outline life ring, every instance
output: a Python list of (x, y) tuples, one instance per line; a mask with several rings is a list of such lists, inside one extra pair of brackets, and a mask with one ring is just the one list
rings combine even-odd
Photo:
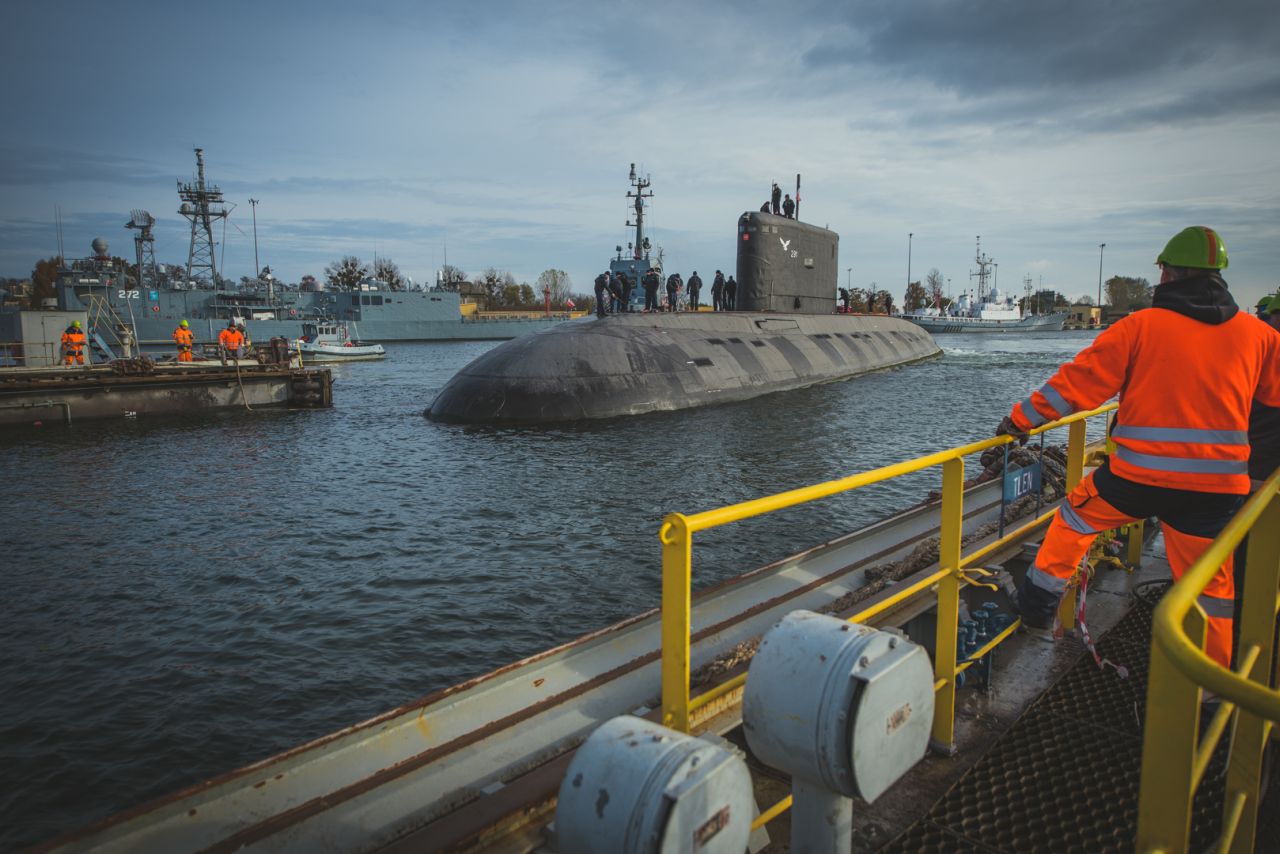
[(157, 304), (152, 306), (152, 311), (156, 313), (160, 313), (160, 308)]
[(297, 313), (296, 309), (290, 308), (289, 313), (290, 317), (296, 317)]

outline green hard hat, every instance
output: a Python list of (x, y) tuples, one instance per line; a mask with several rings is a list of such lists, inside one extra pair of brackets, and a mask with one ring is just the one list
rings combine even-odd
[(75, 328), (81, 328), (81, 322), (78, 320), (74, 320), (71, 325)]
[(1225, 245), (1222, 239), (1216, 231), (1204, 226), (1195, 226), (1184, 229), (1172, 237), (1158, 257), (1156, 263), (1185, 268), (1224, 269), (1228, 267), (1228, 259)]
[(185, 328), (189, 326), (189, 322), (185, 319), (183, 319), (180, 324), (180, 326)]
[(1269, 298), (1264, 310), (1271, 314), (1275, 314), (1280, 313), (1280, 293), (1277, 293)]

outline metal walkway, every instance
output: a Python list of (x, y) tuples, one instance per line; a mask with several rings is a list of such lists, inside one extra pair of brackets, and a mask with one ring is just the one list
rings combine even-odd
[[(886, 854), (929, 852), (1130, 852), (1134, 850), (1152, 615), (1147, 604), (1136, 599), (1129, 610), (1096, 643), (1101, 658), (1125, 667), (1126, 677), (1110, 666), (1101, 669), (1078, 641), (1069, 641), (1076, 662), (1014, 722), (917, 822), (880, 850)], [(1193, 850), (1208, 850), (1221, 831), (1225, 739), (1194, 801), (1191, 840)], [(1268, 817), (1259, 828), (1257, 851), (1280, 851), (1280, 785), (1274, 785), (1262, 814)], [(1162, 561), (1140, 575), (1145, 579), (1168, 571)]]

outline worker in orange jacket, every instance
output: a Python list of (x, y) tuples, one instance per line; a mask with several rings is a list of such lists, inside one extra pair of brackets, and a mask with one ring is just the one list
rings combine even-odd
[(231, 320), (226, 328), (219, 333), (219, 342), (227, 359), (239, 359), (244, 341), (244, 335), (237, 327), (235, 321)]
[[(1175, 580), (1198, 558), (1234, 514), (1250, 489), (1248, 424), (1251, 402), (1280, 406), (1280, 333), (1238, 309), (1219, 271), (1228, 266), (1225, 244), (1215, 230), (1197, 225), (1175, 234), (1156, 261), (1162, 272), (1151, 307), (1114, 323), (1040, 388), (1014, 407), (995, 432), (1025, 439), (1026, 432), (1049, 421), (1098, 406), (1119, 393), (1120, 405), (1111, 435), (1118, 449), (1102, 466), (1081, 481), (1056, 512), (1036, 558), (1018, 593), (1023, 622), (1032, 627), (1049, 628), (1068, 581), (1099, 533), (1154, 515), (1161, 520), (1168, 560)], [(1208, 618), (1207, 654), (1224, 667), (1230, 665), (1233, 616), (1233, 565), (1229, 558), (1198, 600)]]
[(84, 350), (87, 340), (79, 320), (75, 320), (62, 334), (60, 338), (64, 364), (69, 365), (85, 365)]
[(194, 337), (189, 327), (189, 322), (184, 318), (177, 329), (173, 332), (172, 337), (178, 347), (177, 361), (182, 362), (192, 362), (193, 358), (192, 351), (193, 347)]

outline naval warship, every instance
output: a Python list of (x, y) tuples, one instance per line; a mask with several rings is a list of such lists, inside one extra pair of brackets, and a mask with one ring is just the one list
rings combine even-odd
[(392, 290), (383, 282), (367, 278), (357, 290), (301, 292), (261, 284), (232, 289), (173, 284), (138, 287), (111, 263), (106, 240), (94, 240), (94, 257), (71, 261), (57, 281), (58, 309), (65, 311), (87, 311), (91, 318), (112, 314), (131, 327), (140, 346), (170, 345), (172, 332), (181, 320), (187, 319), (198, 341), (213, 341), (230, 320), (244, 322), (255, 340), (264, 341), (276, 336), (293, 340), (302, 336), (304, 323), (344, 323), (352, 326), (361, 339), (372, 342), (478, 340), (505, 340), (550, 327), (569, 318), (567, 312), (523, 316), (489, 317), (476, 313), (464, 314), (459, 293), (441, 288), (426, 290)]
[(90, 325), (132, 329), (132, 339), (141, 346), (170, 345), (173, 329), (185, 318), (199, 342), (216, 340), (217, 332), (230, 321), (243, 322), (254, 339), (264, 341), (273, 337), (300, 338), (304, 323), (336, 323), (353, 326), (352, 334), (370, 342), (510, 339), (567, 320), (570, 314), (546, 312), (526, 315), (482, 316), (469, 304), (465, 310), (458, 292), (438, 286), (429, 290), (397, 290), (375, 279), (365, 279), (352, 291), (307, 291), (282, 288), (267, 274), (242, 287), (229, 286), (217, 272), (213, 224), (228, 217), (221, 189), (206, 180), (202, 148), (196, 148), (197, 174), (189, 181), (178, 180), (179, 212), (191, 225), (191, 240), (185, 275), (176, 281), (162, 275), (154, 257), (153, 217), (146, 211), (136, 209), (126, 227), (134, 232), (137, 280), (127, 275), (120, 262), (111, 258), (107, 241), (99, 237), (92, 242), (93, 256), (64, 265), (56, 285), (58, 310), (88, 312)]
[(945, 307), (933, 306), (917, 309), (901, 316), (931, 333), (998, 333), (1023, 332), (1055, 332), (1063, 329), (1068, 314), (1060, 312), (1052, 312), (1047, 314), (1023, 313), (1012, 295), (1004, 293), (995, 286), (988, 288), (987, 283), (994, 261), (982, 252), (979, 236), (975, 260), (977, 272), (970, 274), (978, 283), (976, 295), (971, 292), (964, 293), (953, 303)]
[[(467, 365), (443, 387), (423, 414), (435, 420), (466, 423), (540, 424), (629, 415), (732, 401), (846, 378), (935, 356), (941, 351), (927, 332), (897, 316), (836, 314), (838, 235), (833, 231), (763, 211), (742, 213), (737, 222), (737, 310), (725, 312), (623, 313), (561, 325), (499, 345)], [(645, 247), (638, 216), (635, 248)]]

